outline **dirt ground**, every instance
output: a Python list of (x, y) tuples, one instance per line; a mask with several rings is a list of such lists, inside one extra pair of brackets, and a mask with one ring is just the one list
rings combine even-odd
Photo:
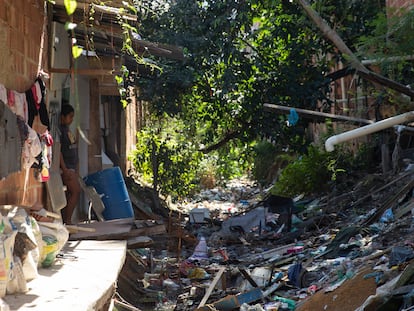
[(364, 275), (365, 275), (373, 271), (369, 269), (361, 270), (355, 277), (346, 281), (338, 288), (332, 292), (325, 293), (324, 289), (318, 292), (296, 308), (296, 311), (352, 311), (361, 306), (366, 299), (371, 295), (375, 294), (377, 286), (376, 286), (374, 278), (370, 278), (364, 279)]

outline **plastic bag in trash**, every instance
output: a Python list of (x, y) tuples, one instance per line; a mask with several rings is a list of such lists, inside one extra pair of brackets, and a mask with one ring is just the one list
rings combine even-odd
[(405, 262), (413, 258), (414, 258), (414, 253), (412, 249), (407, 247), (397, 246), (396, 246), (392, 248), (389, 261), (389, 267), (391, 267)]
[(386, 210), (383, 214), (380, 219), (380, 222), (384, 223), (388, 223), (393, 221), (394, 219), (394, 215), (392, 209), (393, 208), (390, 208)]
[(301, 287), (302, 266), (302, 264), (300, 263), (295, 263), (288, 268), (288, 277), (290, 282), (294, 285), (298, 287)]

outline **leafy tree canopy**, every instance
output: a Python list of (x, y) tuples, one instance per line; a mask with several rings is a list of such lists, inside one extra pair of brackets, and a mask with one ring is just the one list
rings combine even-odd
[[(141, 80), (142, 98), (148, 100), (156, 111), (180, 116), (197, 129), (202, 128), (200, 142), (206, 146), (236, 138), (247, 141), (261, 137), (269, 137), (287, 144), (282, 137), (291, 137), (290, 130), (284, 126), (285, 118), (263, 111), (263, 103), (275, 103), (294, 107), (315, 108), (318, 101), (326, 101), (327, 91), (325, 77), (328, 67), (326, 56), (328, 51), (334, 51), (306, 17), (297, 3), (286, 1), (265, 1), (215, 0), (197, 1), (182, 0), (172, 2), (167, 10), (159, 15), (142, 16), (142, 36), (151, 40), (182, 46), (185, 52), (186, 60), (180, 63), (157, 59), (163, 69), (150, 79)], [(315, 1), (314, 6), (332, 24), (349, 43), (367, 31), (369, 26), (366, 21), (372, 19), (381, 7), (377, 1)]]
[[(162, 70), (156, 72), (150, 77), (138, 79), (141, 98), (149, 102), (153, 113), (161, 117), (165, 114), (181, 120), (186, 126), (185, 135), (199, 151), (206, 153), (222, 149), (228, 154), (229, 149), (221, 148), (231, 143), (248, 147), (251, 142), (259, 138), (265, 138), (275, 143), (279, 149), (304, 150), (307, 143), (303, 136), (308, 121), (301, 119), (295, 127), (286, 126), (286, 116), (264, 111), (263, 103), (272, 103), (301, 108), (314, 109), (318, 102), (328, 102), (327, 95), (329, 91), (326, 75), (332, 58), (327, 58), (328, 52), (335, 56), (336, 50), (322, 36), (295, 1), (273, 0), (262, 1), (228, 0), (206, 0), (201, 1), (179, 0), (170, 2), (156, 1), (140, 2), (143, 7), (150, 8), (159, 14), (148, 14), (148, 8), (141, 15), (140, 35), (148, 40), (182, 46), (186, 57), (182, 63), (163, 59), (154, 59)], [(319, 0), (312, 3), (315, 8), (339, 33), (350, 47), (357, 37), (373, 28), (368, 22), (383, 8), (383, 3), (376, 1)]]

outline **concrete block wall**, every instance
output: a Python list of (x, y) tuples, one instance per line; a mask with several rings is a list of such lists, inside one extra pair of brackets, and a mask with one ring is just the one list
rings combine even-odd
[[(23, 92), (30, 88), (34, 82), (38, 74), (39, 55), (41, 48), (41, 44), (44, 16), (44, 0), (0, 0), (0, 83), (4, 85), (7, 89)], [(34, 172), (32, 169), (28, 175), (28, 181), (25, 185), (25, 179), (26, 175), (24, 171), (11, 174), (2, 180), (0, 180), (0, 204), (23, 204), (30, 205), (36, 202), (45, 200), (45, 185), (34, 178)], [(43, 63), (46, 63), (46, 58), (43, 57)], [(47, 49), (47, 42), (45, 46)]]

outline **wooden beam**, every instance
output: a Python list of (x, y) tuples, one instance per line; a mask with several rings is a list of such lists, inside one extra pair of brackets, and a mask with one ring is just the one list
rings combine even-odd
[(132, 14), (126, 13), (124, 9), (122, 10), (119, 8), (112, 7), (104, 5), (102, 5), (92, 4), (95, 9), (95, 11), (100, 12), (111, 15), (114, 15), (118, 17), (121, 17), (126, 20), (133, 21), (137, 21), (137, 16)]
[(153, 244), (153, 240), (149, 237), (145, 236), (139, 236), (135, 237), (132, 237), (127, 239), (127, 248), (130, 249), (135, 249), (140, 248), (147, 247)]
[(102, 159), (101, 155), (102, 151), (102, 145), (101, 141), (102, 135), (100, 126), (99, 107), (99, 84), (97, 79), (90, 79), (89, 82), (90, 86), (89, 115), (89, 134), (88, 132), (89, 140), (94, 143), (88, 146), (88, 172), (93, 173), (102, 170)]
[(368, 194), (360, 198), (356, 201), (352, 203), (351, 202), (351, 207), (355, 207), (362, 203), (368, 199), (372, 198), (375, 194), (382, 191), (387, 188), (391, 187), (392, 185), (406, 177), (411, 175), (413, 171), (409, 171), (405, 173), (397, 178), (394, 179), (390, 182), (379, 188), (377, 187), (374, 188), (376, 189), (370, 189), (368, 192)]
[(101, 86), (100, 84), (99, 89), (99, 93), (100, 95), (113, 96), (120, 96), (119, 91), (119, 90), (118, 86), (114, 85), (115, 86)]
[(392, 196), (387, 200), (376, 210), (375, 214), (374, 214), (368, 218), (363, 222), (362, 226), (368, 226), (377, 221), (386, 210), (396, 204), (402, 197), (407, 195), (407, 194), (414, 186), (414, 179), (410, 181), (401, 188), (396, 194)]
[(379, 74), (372, 71), (367, 71), (369, 72), (358, 72), (358, 73), (361, 77), (374, 83), (376, 83), (394, 90), (398, 92), (414, 98), (414, 91), (412, 90), (408, 87), (402, 84), (387, 78)]
[(356, 118), (345, 116), (327, 113), (320, 112), (309, 110), (291, 107), (279, 105), (271, 104), (264, 104), (264, 108), (267, 110), (274, 110), (282, 112), (288, 114), (292, 108), (300, 115), (304, 117), (315, 119), (322, 121), (326, 119), (331, 119), (335, 121), (348, 122), (355, 124), (371, 124), (375, 121), (364, 119)]
[(113, 76), (117, 74), (120, 74), (120, 72), (113, 69), (79, 69), (75, 70), (70, 68), (49, 68), (48, 73), (59, 73), (70, 74), (72, 73), (80, 75), (95, 76), (104, 76), (108, 75)]
[(211, 283), (209, 287), (201, 301), (198, 307), (199, 308), (203, 307), (206, 303), (207, 301), (214, 289), (220, 279), (222, 275), (226, 269), (226, 267), (220, 267), (220, 270), (216, 273), (215, 277)]
[[(103, 222), (94, 222), (96, 223), (78, 225), (79, 227), (84, 228), (95, 228), (96, 232), (84, 232), (75, 234), (70, 237), (71, 239), (82, 240), (126, 240), (141, 236), (149, 236), (160, 235), (166, 232), (165, 224), (158, 224), (150, 227), (146, 227), (134, 229), (130, 229), (127, 224), (123, 225), (119, 225), (119, 230), (112, 229), (110, 223), (109, 225), (107, 220)], [(105, 229), (106, 223), (107, 225)]]

